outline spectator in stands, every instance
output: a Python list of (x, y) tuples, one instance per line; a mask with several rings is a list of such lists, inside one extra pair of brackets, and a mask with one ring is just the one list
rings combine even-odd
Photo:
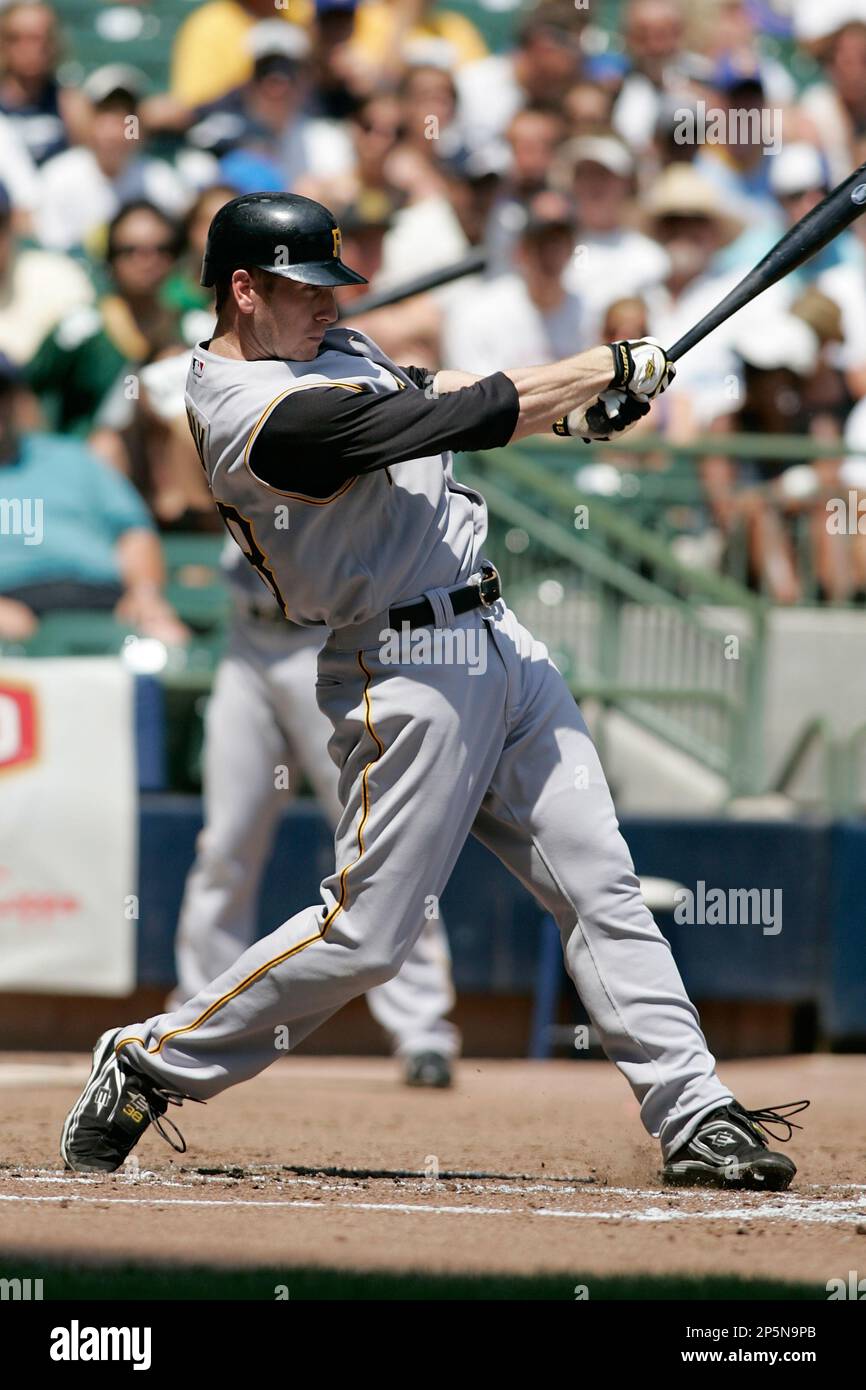
[(139, 199), (151, 201), (171, 216), (183, 216), (194, 194), (179, 173), (165, 161), (148, 156), (143, 150), (137, 110), (146, 85), (146, 77), (135, 69), (115, 64), (92, 72), (82, 88), (91, 106), (87, 141), (52, 158), (43, 166), (36, 224), (38, 239), (47, 247), (64, 250), (83, 248), (92, 250), (98, 234), (123, 204)]
[(569, 89), (562, 103), (562, 115), (567, 123), (569, 135), (575, 137), (602, 132), (611, 128), (613, 94), (600, 83), (588, 79), (577, 82)]
[(671, 96), (678, 98), (689, 95), (695, 68), (694, 57), (686, 52), (684, 45), (684, 7), (679, 0), (630, 0), (623, 19), (623, 32), (629, 64), (629, 69), (622, 83), (613, 107), (612, 127), (634, 153), (644, 153), (650, 145), (665, 98)]
[[(181, 235), (182, 248), (173, 269), (166, 280), (162, 296), (163, 302), (172, 307), (181, 315), (192, 313), (206, 313), (212, 321), (213, 292), (199, 283), (208, 230), (212, 220), (221, 207), (238, 195), (238, 189), (232, 185), (219, 183), (208, 187), (198, 195), (184, 220)], [(182, 334), (184, 342), (193, 343), (209, 336), (210, 325), (199, 324), (192, 332), (183, 326)]]
[(809, 415), (812, 432), (822, 437), (839, 439), (855, 402), (839, 363), (839, 347), (844, 341), (843, 312), (836, 301), (823, 293), (814, 285), (810, 285), (791, 305), (791, 314), (805, 322), (813, 332), (820, 346), (819, 356), (815, 368), (803, 386), (804, 405)]
[(712, 79), (716, 94), (713, 108), (724, 116), (721, 126), (725, 139), (717, 143), (703, 142), (694, 160), (695, 169), (715, 188), (730, 210), (740, 217), (745, 224), (761, 224), (774, 217), (776, 209), (770, 186), (771, 169), (781, 147), (784, 111), (768, 104), (761, 73), (757, 65), (746, 71), (730, 60), (722, 59)]
[(823, 68), (824, 80), (809, 87), (802, 98), (799, 109), (811, 123), (811, 134), (825, 155), (829, 168), (830, 182), (834, 185), (846, 177), (857, 164), (857, 140), (866, 135), (866, 19), (861, 0), (846, 0), (846, 2), (814, 7), (816, 12), (807, 16), (804, 10), (797, 13), (798, 22), (806, 18), (812, 23), (817, 19), (821, 25), (815, 38), (807, 44)]
[(491, 142), (502, 138), (512, 118), (521, 107), (528, 104), (543, 105), (559, 111), (567, 94), (581, 75), (582, 61), (581, 34), (587, 17), (569, 0), (543, 0), (521, 21), (513, 51), (491, 56), (461, 68), (457, 73), (458, 115), (464, 143), (471, 149), (482, 149)]
[[(255, 63), (249, 80), (213, 102), (198, 109), (190, 140), (222, 157), (238, 150), (271, 166), (276, 185), (293, 189), (300, 177), (313, 170), (326, 179), (345, 170), (350, 165), (350, 144), (344, 131), (335, 123), (307, 115), (303, 109), (310, 83), (310, 40), (304, 29), (272, 19), (251, 27), (246, 37)], [(223, 164), (224, 175), (235, 166), (227, 160)]]
[(352, 149), (350, 166), (343, 173), (327, 176), (314, 172), (298, 178), (293, 191), (334, 208), (346, 205), (356, 200), (365, 189), (380, 192), (397, 200), (401, 195), (393, 175), (394, 153), (403, 134), (401, 105), (396, 95), (387, 92), (373, 95), (363, 99), (347, 123)]
[[(459, 259), (475, 247), (483, 247), (488, 230), (493, 205), (501, 183), (501, 166), (496, 158), (490, 159), (481, 151), (442, 162), (446, 188), (443, 194), (427, 197), (398, 211), (385, 241), (382, 281), (383, 288)], [(442, 301), (452, 294), (466, 295), (472, 293), (472, 284), (465, 279), (435, 292)]]
[(801, 572), (800, 555), (806, 557), (808, 572), (815, 576), (818, 597), (835, 601), (849, 597), (845, 558), (847, 538), (831, 535), (826, 525), (826, 498), (839, 490), (839, 425), (809, 407), (810, 384), (820, 377), (820, 342), (802, 318), (784, 312), (763, 314), (761, 322), (739, 330), (732, 341), (744, 364), (744, 393), (741, 406), (730, 419), (730, 429), (764, 438), (774, 435), (808, 435), (828, 442), (828, 457), (802, 464), (779, 455), (734, 462), (721, 456), (705, 460), (704, 468), (715, 516), (730, 547), (742, 535), (746, 548), (748, 581), (782, 604), (803, 601), (808, 575)]
[(524, 226), (518, 241), (514, 273), (498, 275), (469, 296), (453, 297), (444, 315), (442, 358), (444, 365), (486, 376), (503, 369), (509, 362), (516, 366), (542, 365), (571, 355), (585, 344), (581, 300), (563, 287), (563, 272), (572, 255), (576, 226), (575, 207), (565, 196), (551, 189), (532, 194), (526, 209)]
[(663, 280), (668, 267), (667, 258), (656, 242), (630, 225), (630, 203), (634, 187), (635, 161), (620, 139), (610, 132), (596, 136), (581, 137), (564, 145), (555, 173), (560, 183), (576, 200), (578, 213), (577, 246), (565, 274), (565, 287), (582, 299), (585, 307), (586, 342), (597, 341), (602, 318), (607, 306), (618, 297), (643, 293)]
[(67, 256), (22, 244), (14, 233), (11, 201), (6, 187), (0, 183), (0, 351), (19, 365), (29, 362), (44, 338), (64, 316), (81, 306), (91, 303), (94, 297), (94, 289), (83, 268)]
[[(849, 391), (854, 398), (866, 394), (866, 249), (853, 231), (849, 230), (833, 240), (807, 263), (785, 279), (781, 287), (790, 304), (807, 286), (812, 286), (835, 302), (841, 311), (843, 330), (842, 337), (833, 352), (834, 361), (845, 373)], [(781, 208), (782, 216), (777, 226), (771, 228), (764, 243), (753, 246), (750, 263), (757, 259), (787, 227), (796, 223), (821, 201), (829, 190), (830, 176), (826, 161), (814, 146), (799, 141), (786, 146), (772, 162), (771, 187)]]
[(59, 85), (55, 74), (59, 53), (59, 40), (56, 14), (48, 4), (23, 2), (7, 5), (0, 13), (0, 111), (9, 118), (35, 164), (39, 165), (84, 138), (87, 118), (87, 101), (78, 89)]
[[(669, 267), (662, 283), (645, 290), (652, 335), (672, 345), (733, 287), (742, 273), (717, 270), (718, 252), (741, 234), (743, 223), (727, 211), (715, 190), (688, 164), (672, 164), (665, 169), (649, 192), (645, 204), (646, 228), (664, 250)], [(654, 412), (658, 427), (682, 443), (712, 427), (715, 419), (729, 415), (740, 399), (741, 385), (738, 361), (729, 342), (735, 327), (739, 327), (744, 317), (760, 316), (775, 296), (772, 289), (691, 350), (677, 366), (677, 390), (664, 412)]]
[(448, 69), (422, 55), (417, 62), (410, 58), (398, 90), (401, 107), (402, 138), (390, 161), (389, 172), (410, 202), (441, 194), (446, 186), (441, 161), (458, 156), (462, 149), (460, 133), (455, 123), (457, 95), (453, 77)]
[(434, 0), (366, 0), (358, 7), (353, 45), (378, 84), (399, 77), (403, 57), (407, 46), (421, 53), (426, 45), (428, 51), (437, 44), (451, 68), (458, 69), (487, 58), (487, 46), (477, 28), (465, 15), (436, 4)]
[(708, 57), (717, 65), (723, 60), (729, 60), (740, 72), (757, 68), (769, 103), (775, 107), (790, 107), (796, 99), (797, 87), (792, 75), (779, 59), (763, 51), (758, 30), (759, 20), (767, 18), (767, 11), (752, 0), (689, 0), (686, 15), (687, 40), (697, 52)]
[(253, 57), (248, 46), (249, 31), (257, 22), (276, 19), (302, 25), (307, 20), (309, 7), (304, 0), (286, 0), (278, 6), (271, 0), (208, 0), (194, 10), (182, 24), (175, 37), (171, 58), (171, 92), (185, 107), (194, 108), (217, 99), (250, 79), (253, 68)]
[(92, 450), (134, 484), (161, 531), (170, 530), (220, 532), (223, 525), (214, 504), (190, 431), (184, 404), (184, 391), (192, 354), (184, 345), (176, 342), (153, 354), (138, 372), (139, 391), (130, 394), (121, 377), (101, 405), (87, 443)]
[(492, 209), (487, 235), (491, 269), (494, 274), (510, 269), (516, 242), (526, 220), (526, 200), (546, 187), (557, 150), (565, 135), (566, 127), (562, 114), (544, 107), (527, 106), (515, 115), (506, 132), (509, 162)]
[(306, 108), (309, 114), (341, 121), (352, 115), (359, 101), (370, 95), (375, 88), (375, 72), (353, 44), (359, 0), (315, 0), (315, 17), (312, 29), (312, 81)]
[(40, 194), (40, 182), (37, 169), (20, 139), (11, 120), (0, 113), (0, 175), (9, 195), (12, 206), (15, 230), (24, 235), (31, 233), (35, 214)]
[(19, 525), (10, 527), (0, 548), (0, 639), (19, 642), (33, 635), (43, 615), (69, 609), (112, 610), (119, 622), (168, 644), (183, 644), (190, 635), (163, 596), (164, 570), (161, 549), (146, 508), (131, 485), (103, 465), (80, 442), (51, 435), (18, 432), (19, 378), (9, 359), (0, 359), (0, 492), (6, 504), (5, 515), (19, 519)]
[(113, 218), (108, 231), (107, 265), (112, 278), (112, 289), (93, 307), (80, 308), (62, 320), (42, 344), (26, 371), (29, 386), (39, 397), (53, 428), (63, 432), (86, 433), (99, 406), (119, 375), (132, 372), (160, 348), (176, 341), (179, 333), (178, 313), (164, 303), (161, 292), (179, 251), (179, 228), (154, 205), (140, 200), (125, 207)]

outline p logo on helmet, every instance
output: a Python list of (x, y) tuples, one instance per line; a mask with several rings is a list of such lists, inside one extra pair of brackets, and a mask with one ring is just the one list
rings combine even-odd
[(338, 259), (341, 255), (342, 247), (342, 237), (340, 227), (335, 227), (332, 229), (333, 249), (333, 256)]

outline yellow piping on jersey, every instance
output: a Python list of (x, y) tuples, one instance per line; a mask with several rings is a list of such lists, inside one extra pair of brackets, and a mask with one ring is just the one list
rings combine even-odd
[(298, 391), (310, 389), (329, 389), (339, 387), (360, 393), (367, 389), (364, 385), (341, 380), (326, 380), (298, 384), (283, 391), (269, 403), (252, 430), (244, 450), (243, 463), (252, 478), (259, 484), (277, 495), (304, 502), (309, 505), (327, 505), (345, 493), (357, 480), (356, 476), (349, 478), (336, 492), (325, 498), (320, 499), (279, 489), (259, 478), (253, 471), (250, 465), (249, 458), (252, 447), (258, 435), (272, 412), (282, 400)]
[(210, 1019), (219, 1009), (243, 992), (270, 971), (315, 942), (323, 939), (335, 919), (345, 908), (348, 897), (347, 877), (350, 870), (359, 863), (365, 851), (364, 833), (371, 806), (368, 782), (369, 771), (384, 754), (384, 745), (374, 728), (369, 690), (372, 677), (359, 650), (357, 660), (366, 678), (363, 692), (365, 727), (376, 744), (376, 754), (364, 767), (361, 778), (362, 812), (357, 831), (358, 852), (356, 858), (340, 871), (340, 897), (330, 913), (324, 918), (318, 931), (273, 959), (265, 963), (244, 979), (229, 992), (215, 1001), (192, 1023), (166, 1033), (154, 1046), (147, 1047), (143, 1039), (135, 1036), (122, 1037), (115, 1045), (115, 1055), (124, 1046), (134, 1042), (142, 1047), (148, 1055), (157, 1055), (168, 1041), (178, 1036), (195, 1030)]

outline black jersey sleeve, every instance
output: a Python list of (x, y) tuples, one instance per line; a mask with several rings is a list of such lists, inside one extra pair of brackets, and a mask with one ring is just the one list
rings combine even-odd
[(410, 378), (416, 386), (423, 390), (431, 386), (436, 374), (435, 369), (413, 366), (404, 366), (402, 369)]
[(419, 388), (378, 394), (350, 383), (293, 390), (275, 407), (256, 436), (247, 461), (254, 476), (276, 489), (318, 499), (332, 497), (350, 478), (417, 457), (448, 451), (479, 450), (505, 446), (512, 436), (520, 412), (516, 386), (502, 373), (493, 374), (457, 391), (435, 396)]

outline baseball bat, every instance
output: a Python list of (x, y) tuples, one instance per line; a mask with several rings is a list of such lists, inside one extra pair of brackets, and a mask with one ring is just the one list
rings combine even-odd
[(482, 248), (476, 248), (457, 261), (417, 276), (390, 289), (371, 293), (340, 306), (339, 319), (354, 317), (372, 310), (391, 305), (421, 293), (431, 290), (465, 276), (483, 271), (487, 264), (487, 252)]
[(741, 308), (817, 253), (866, 210), (866, 162), (834, 189), (814, 208), (784, 234), (776, 244), (731, 291), (668, 350), (667, 357), (676, 361)]

